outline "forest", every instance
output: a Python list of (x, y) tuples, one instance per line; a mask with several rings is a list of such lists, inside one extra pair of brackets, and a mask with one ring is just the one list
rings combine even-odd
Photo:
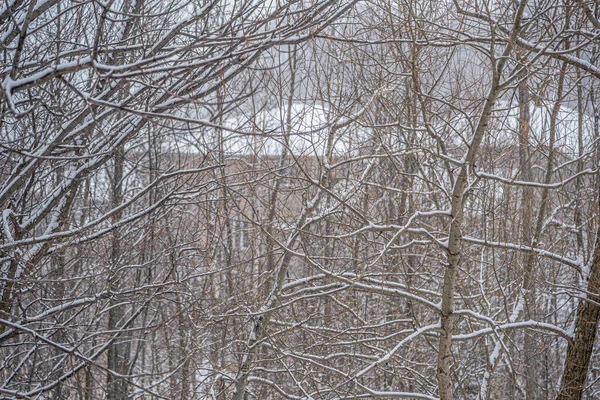
[(591, 400), (600, 398), (600, 157), (600, 2), (591, 0), (3, 0), (0, 9), (0, 399), (75, 400), (251, 400), (424, 399)]

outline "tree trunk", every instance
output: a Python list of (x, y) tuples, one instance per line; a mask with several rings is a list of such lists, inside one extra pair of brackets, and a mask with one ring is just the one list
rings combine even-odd
[[(116, 377), (110, 372), (112, 371), (120, 375), (126, 375), (129, 371), (129, 361), (130, 345), (126, 338), (120, 335), (118, 339), (109, 346), (107, 353), (107, 367), (109, 371), (107, 375), (107, 400), (123, 400), (127, 399), (128, 393), (127, 379), (120, 377)], [(124, 160), (124, 150), (122, 146), (117, 151), (114, 158), (114, 164), (111, 200), (111, 204), (113, 209), (121, 204), (123, 198), (122, 187)], [(121, 278), (117, 272), (122, 261), (121, 236), (118, 228), (112, 232), (111, 255), (112, 269), (109, 284), (111, 291), (118, 291)], [(111, 307), (109, 314), (108, 328), (110, 332), (125, 328), (123, 324), (126, 319), (125, 316), (126, 312), (125, 305), (117, 305), (121, 300), (112, 298), (111, 301)], [(113, 223), (118, 222), (122, 214), (118, 211), (113, 218)]]
[[(500, 91), (500, 78), (508, 56), (512, 51), (512, 43), (509, 42), (504, 49), (502, 58), (496, 62), (490, 89), (488, 94), (468, 149), (453, 188), (451, 200), (451, 213), (452, 221), (449, 231), (447, 247), (447, 263), (444, 273), (441, 303), (440, 334), (437, 362), (437, 375), (439, 395), (441, 400), (453, 400), (453, 394), (451, 376), (451, 351), (454, 326), (454, 301), (456, 273), (462, 250), (462, 236), (461, 232), (465, 198), (469, 192), (468, 183), (470, 170), (474, 168), (477, 154), (487, 128), (497, 99)], [(523, 13), (528, 0), (522, 0), (518, 6), (511, 35), (512, 39), (516, 38), (520, 32)]]
[(597, 231), (594, 254), (587, 285), (587, 296), (579, 302), (575, 321), (574, 338), (568, 345), (563, 375), (557, 400), (578, 400), (582, 398), (583, 391), (596, 337), (597, 329), (600, 319), (600, 225)]
[[(600, 321), (600, 224), (597, 229), (594, 251), (588, 278), (585, 298), (581, 299), (578, 304), (574, 328), (574, 338), (568, 345), (564, 369), (557, 400), (581, 400), (595, 341), (598, 325)], [(598, 122), (597, 118), (594, 122), (594, 129), (595, 137), (598, 137)], [(600, 206), (600, 191), (597, 198)]]
[[(519, 155), (522, 181), (532, 181), (529, 145), (529, 129), (530, 121), (528, 80), (524, 74), (518, 87), (520, 137), (519, 144)], [(529, 330), (525, 330), (523, 346), (525, 387), (527, 400), (532, 400), (536, 398), (537, 388), (537, 369), (534, 349), (536, 345), (534, 338)], [(529, 253), (524, 257), (523, 273), (524, 311), (526, 320), (533, 319), (535, 314), (535, 253)], [(532, 231), (532, 203), (533, 191), (531, 187), (525, 186), (522, 190), (522, 200), (521, 204), (522, 216), (522, 240), (524, 245), (535, 246), (532, 242), (534, 235)]]

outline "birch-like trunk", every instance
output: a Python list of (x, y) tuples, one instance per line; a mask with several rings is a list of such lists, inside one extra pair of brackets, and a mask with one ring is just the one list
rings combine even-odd
[(456, 272), (460, 259), (462, 248), (461, 232), (465, 198), (469, 190), (468, 181), (471, 170), (475, 165), (477, 154), (485, 133), (487, 129), (494, 106), (502, 87), (500, 79), (508, 57), (512, 51), (514, 41), (520, 33), (523, 13), (528, 0), (522, 0), (518, 6), (510, 38), (500, 58), (494, 62), (493, 74), (489, 91), (468, 149), (466, 153), (453, 187), (450, 208), (452, 220), (449, 231), (447, 247), (446, 267), (444, 273), (441, 304), (441, 324), (437, 363), (437, 375), (439, 395), (441, 400), (453, 400), (453, 392), (451, 376), (451, 351), (454, 326), (454, 301)]
[(440, 398), (442, 400), (449, 400), (453, 398), (453, 394), (451, 378), (451, 351), (454, 322), (454, 300), (456, 273), (462, 248), (461, 236), (464, 200), (468, 190), (468, 181), (470, 170), (475, 162), (477, 153), (487, 128), (492, 111), (500, 90), (499, 73), (495, 71), (493, 81), (483, 109), (468, 150), (465, 156), (465, 161), (461, 167), (452, 192), (451, 205), (451, 214), (452, 220), (449, 233), (447, 252), (447, 260), (443, 283), (441, 311), (441, 323), (439, 347), (437, 363), (437, 375)]

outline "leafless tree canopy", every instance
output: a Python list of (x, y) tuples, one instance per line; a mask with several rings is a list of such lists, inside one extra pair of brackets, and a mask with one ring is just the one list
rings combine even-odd
[(596, 399), (600, 397), (600, 344), (595, 343), (600, 317), (600, 99), (600, 4), (593, 0), (171, 0), (4, 0), (0, 12), (0, 399), (211, 399), (215, 400), (324, 399)]

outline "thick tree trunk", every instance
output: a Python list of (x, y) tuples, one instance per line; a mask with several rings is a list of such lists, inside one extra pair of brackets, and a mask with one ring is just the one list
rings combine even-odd
[(578, 400), (582, 398), (584, 386), (595, 341), (598, 325), (600, 321), (600, 225), (597, 232), (594, 254), (587, 285), (587, 296), (579, 302), (575, 322), (574, 339), (568, 344), (567, 353), (560, 389), (557, 400)]
[[(595, 245), (588, 277), (585, 297), (579, 301), (574, 326), (574, 338), (569, 343), (557, 400), (577, 400), (582, 399), (584, 387), (596, 338), (598, 325), (600, 321), (600, 224), (597, 229)], [(578, 126), (578, 140), (581, 154), (582, 140), (582, 124), (580, 116)], [(594, 108), (595, 119), (594, 124), (594, 138), (599, 136), (597, 113)], [(578, 220), (578, 238), (581, 231)], [(600, 206), (600, 192), (598, 192), (598, 203)], [(594, 97), (592, 91), (591, 98), (594, 105)], [(581, 184), (576, 181), (577, 187)], [(582, 168), (579, 164), (578, 171)]]

